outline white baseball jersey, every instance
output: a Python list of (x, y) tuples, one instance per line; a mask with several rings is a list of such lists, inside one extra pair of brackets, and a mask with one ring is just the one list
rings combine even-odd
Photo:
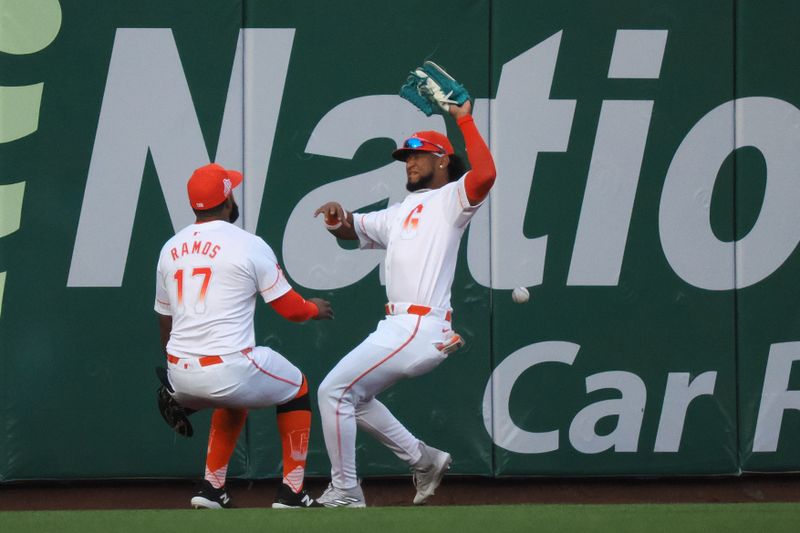
[(256, 296), (260, 294), (267, 303), (287, 293), (291, 288), (278, 265), (274, 252), (262, 239), (227, 222), (218, 220), (188, 226), (179, 232), (165, 244), (160, 253), (157, 271), (155, 311), (161, 314), (172, 316), (172, 329), (167, 347), (168, 353), (179, 357), (229, 354), (255, 346), (254, 319)]
[(460, 241), (466, 227), (480, 205), (471, 206), (467, 198), (464, 176), (457, 181), (449, 183), (439, 189), (417, 191), (410, 194), (400, 203), (379, 211), (363, 214), (353, 213), (354, 227), (362, 249), (386, 249), (385, 270), (386, 289), (388, 301), (418, 304), (441, 309), (450, 309), (451, 286), (453, 281)]

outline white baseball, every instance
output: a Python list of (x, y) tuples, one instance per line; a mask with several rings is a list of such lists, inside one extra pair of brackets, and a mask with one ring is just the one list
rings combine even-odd
[(515, 303), (520, 304), (527, 302), (529, 299), (529, 292), (527, 288), (523, 287), (518, 287), (513, 289), (512, 294), (512, 299)]

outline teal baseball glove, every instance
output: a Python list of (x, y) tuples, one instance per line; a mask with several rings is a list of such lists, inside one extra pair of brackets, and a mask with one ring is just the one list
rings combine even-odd
[(442, 68), (432, 61), (427, 61), (412, 72), (400, 91), (400, 96), (408, 100), (429, 117), (434, 113), (443, 114), (448, 113), (451, 103), (459, 106), (469, 100), (470, 96), (466, 89)]

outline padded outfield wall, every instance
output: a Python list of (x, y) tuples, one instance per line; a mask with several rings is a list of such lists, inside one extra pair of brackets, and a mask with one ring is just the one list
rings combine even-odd
[[(800, 109), (800, 78), (793, 52), (800, 43), (795, 27), (800, 5), (776, 0), (454, 1), (440, 19), (422, 2), (192, 0), (115, 2), (0, 0), (0, 428), (0, 481), (43, 479), (197, 477), (202, 470), (208, 414), (196, 417), (198, 437), (175, 437), (156, 413), (154, 365), (162, 364), (153, 304), (155, 263), (162, 242), (192, 220), (184, 184), (193, 169), (212, 160), (243, 170), (247, 180), (238, 191), (243, 226), (271, 243), (296, 290), (333, 301), (336, 321), (291, 325), (260, 304), (256, 317), (257, 340), (289, 356), (317, 385), (336, 361), (371, 332), (383, 313), (382, 252), (357, 250), (331, 239), (311, 213), (326, 200), (339, 200), (350, 210), (379, 208), (404, 196), (404, 171), (388, 154), (414, 130), (447, 128), (463, 152), (458, 130), (438, 116), (427, 118), (396, 95), (407, 71), (427, 58), (444, 65), (472, 91), (478, 127), (489, 141), (497, 163), (498, 183), (462, 242), (453, 293), (456, 328), (469, 343), (431, 374), (395, 386), (381, 398), (419, 437), (454, 454), (453, 473), (487, 475), (707, 475), (800, 470), (800, 292)], [(252, 413), (228, 474), (246, 479), (278, 476), (280, 455), (273, 411)], [(362, 476), (406, 474), (407, 468), (368, 436), (357, 445)], [(325, 476), (329, 468), (315, 412), (308, 472)], [(512, 304), (510, 290), (528, 286), (531, 302)]]

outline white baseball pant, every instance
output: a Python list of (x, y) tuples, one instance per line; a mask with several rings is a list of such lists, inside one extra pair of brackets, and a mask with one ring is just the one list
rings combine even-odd
[(175, 390), (175, 398), (182, 406), (197, 410), (205, 408), (262, 408), (285, 403), (296, 396), (302, 384), (303, 377), (301, 371), (280, 354), (269, 348), (260, 346), (252, 349), (247, 349), (222, 356), (182, 357), (168, 356), (168, 374), (170, 382)]
[(358, 485), (355, 456), (357, 427), (364, 429), (395, 453), (401, 459), (411, 465), (420, 459), (419, 440), (407, 430), (375, 396), (382, 392), (399, 380), (425, 374), (439, 365), (448, 356), (435, 346), (447, 340), (452, 333), (450, 322), (442, 316), (402, 314), (388, 316), (378, 324), (377, 329), (343, 358), (329, 373), (319, 387), (318, 399), (326, 447), (331, 463), (332, 484), (344, 490)]

